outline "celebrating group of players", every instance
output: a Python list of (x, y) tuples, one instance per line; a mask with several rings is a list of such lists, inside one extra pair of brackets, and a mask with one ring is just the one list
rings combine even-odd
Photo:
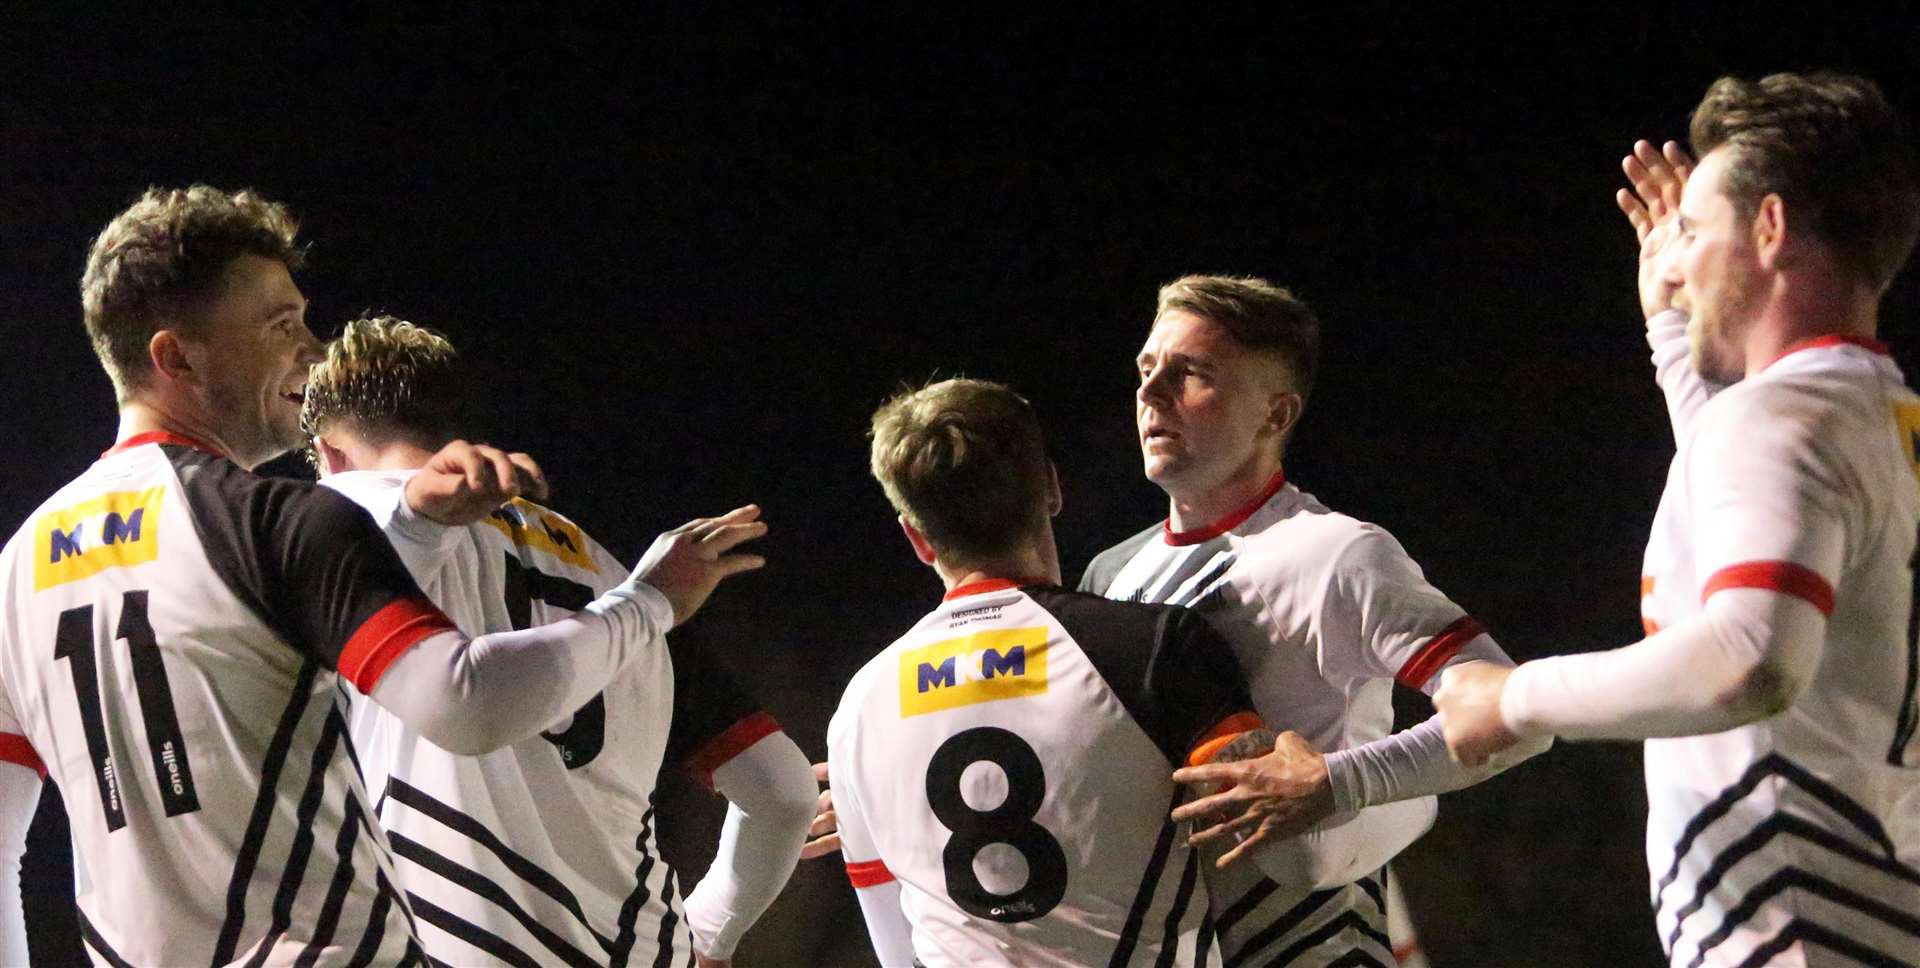
[[(82, 942), (105, 965), (723, 965), (802, 856), (839, 847), (883, 965), (1391, 965), (1385, 864), (1433, 823), (1435, 798), (1546, 750), (1553, 737), (1647, 739), (1648, 853), (1658, 932), (1675, 965), (1895, 965), (1920, 963), (1920, 752), (1913, 560), (1920, 523), (1920, 403), (1874, 336), (1880, 299), (1920, 234), (1920, 184), (1901, 121), (1870, 81), (1816, 73), (1716, 82), (1693, 115), (1692, 150), (1636, 144), (1619, 202), (1641, 239), (1640, 301), (1677, 448), (1641, 580), (1647, 638), (1613, 651), (1514, 663), (1380, 528), (1331, 511), (1285, 477), (1282, 459), (1315, 382), (1320, 323), (1288, 290), (1251, 277), (1187, 276), (1164, 287), (1138, 359), (1137, 426), (1146, 475), (1169, 495), (1169, 517), (1107, 551), (1066, 591), (1050, 524), (1061, 495), (1036, 414), (1006, 386), (953, 379), (900, 394), (873, 415), (871, 466), (914, 552), (948, 587), (942, 603), (855, 674), (828, 731), (830, 798), (821, 802), (802, 751), (701, 653), (670, 636), (727, 577), (762, 564), (739, 547), (766, 532), (752, 505), (663, 533), (631, 571), (551, 509), (532, 459), (458, 440), (456, 356), (442, 337), (391, 317), (355, 320), (323, 347), (306, 328), (292, 218), (252, 192), (150, 191), (99, 234), (81, 280), (85, 326), (120, 400), (117, 444), (32, 514), (0, 555), (0, 869), (15, 870), (43, 777), (60, 782), (70, 815)], [(713, 870), (689, 893), (657, 853), (652, 790), (664, 763), (684, 769), (731, 801)], [(26, 961), (17, 883), (0, 884), (0, 961)], [(1413, 729), (1392, 732), (1393, 682), (1432, 694), (1439, 713)], [(256, 477), (251, 467), (307, 447), (322, 484)]]

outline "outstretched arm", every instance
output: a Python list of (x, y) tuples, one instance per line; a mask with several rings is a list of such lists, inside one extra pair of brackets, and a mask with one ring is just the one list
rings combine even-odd
[(806, 757), (783, 731), (767, 735), (714, 770), (713, 786), (730, 801), (713, 866), (686, 899), (686, 913), (696, 952), (709, 965), (727, 964), (744, 932), (753, 925), (782, 890), (794, 868), (814, 810), (816, 785)]

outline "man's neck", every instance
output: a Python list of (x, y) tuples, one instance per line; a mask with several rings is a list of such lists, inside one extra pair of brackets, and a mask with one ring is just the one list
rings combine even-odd
[(1842, 335), (1872, 339), (1877, 333), (1879, 292), (1854, 283), (1842, 273), (1804, 273), (1777, 276), (1768, 300), (1745, 345), (1745, 373), (1750, 376), (1764, 369), (1797, 345), (1822, 336)]
[(119, 417), (115, 440), (116, 445), (139, 435), (153, 433), (167, 433), (192, 439), (216, 450), (222, 455), (250, 470), (262, 461), (247, 462), (219, 432), (212, 421), (200, 419), (180, 408), (168, 408), (145, 399), (136, 398), (122, 403), (119, 408)]
[(352, 465), (351, 469), (372, 471), (387, 470), (414, 470), (425, 466), (433, 455), (434, 451), (408, 441), (394, 441), (382, 444), (374, 444), (355, 438), (349, 438), (341, 448), (347, 455)]
[(1281, 460), (1251, 462), (1224, 481), (1209, 487), (1190, 490), (1169, 487), (1169, 514), (1168, 527), (1177, 533), (1207, 528), (1244, 509), (1259, 498), (1282, 468)]
[(949, 593), (957, 588), (984, 581), (999, 580), (1022, 581), (1040, 579), (1052, 584), (1060, 584), (1062, 579), (1057, 557), (1044, 554), (1042, 548), (1029, 546), (1014, 553), (991, 560), (951, 565), (937, 558), (933, 565)]

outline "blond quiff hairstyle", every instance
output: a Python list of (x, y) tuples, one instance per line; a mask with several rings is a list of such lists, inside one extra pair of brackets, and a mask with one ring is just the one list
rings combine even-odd
[(458, 411), (457, 353), (451, 343), (439, 334), (397, 318), (384, 315), (351, 320), (340, 336), (327, 344), (324, 360), (310, 369), (302, 415), (302, 430), (309, 438), (334, 429), (346, 429), (377, 445), (402, 440), (435, 449), (453, 438)]

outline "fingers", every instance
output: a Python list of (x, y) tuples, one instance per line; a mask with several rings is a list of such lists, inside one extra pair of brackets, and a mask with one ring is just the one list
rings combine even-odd
[(1636, 241), (1644, 243), (1653, 226), (1653, 220), (1649, 215), (1646, 207), (1635, 194), (1627, 189), (1618, 189), (1615, 197), (1616, 203), (1635, 231)]
[(520, 452), (514, 452), (507, 455), (516, 472), (515, 477), (520, 494), (536, 500), (545, 500), (549, 494), (549, 488), (544, 473), (531, 456)]
[(1273, 838), (1268, 827), (1261, 826), (1234, 847), (1223, 854), (1215, 861), (1216, 869), (1223, 869), (1250, 856), (1252, 852)]
[(825, 762), (813, 763), (811, 767), (814, 778), (819, 782), (824, 783), (829, 782), (829, 763)]
[(718, 559), (713, 563), (714, 571), (719, 579), (725, 579), (738, 574), (763, 568), (767, 560), (760, 555), (740, 554), (731, 555)]
[(1225, 763), (1211, 763), (1177, 769), (1171, 776), (1173, 782), (1181, 784), (1197, 784), (1227, 782), (1236, 782), (1243, 769), (1230, 762)]
[(1690, 154), (1680, 145), (1674, 141), (1668, 141), (1663, 145), (1662, 153), (1667, 162), (1676, 170), (1683, 182), (1690, 175), (1695, 163)]
[(1264, 820), (1263, 816), (1251, 813), (1246, 813), (1223, 821), (1203, 829), (1197, 829), (1188, 838), (1189, 844), (1199, 846), (1225, 838), (1258, 825)]
[(810, 838), (819, 838), (829, 834), (837, 834), (837, 813), (829, 808), (816, 816), (807, 833)]
[(768, 526), (765, 522), (753, 521), (745, 523), (719, 524), (712, 527), (696, 540), (713, 550), (715, 554), (722, 554), (743, 542), (759, 538), (767, 533)]
[(841, 840), (837, 833), (809, 841), (803, 845), (800, 855), (801, 859), (812, 859), (838, 852), (841, 848)]
[(1171, 812), (1171, 818), (1177, 822), (1205, 819), (1216, 815), (1237, 814), (1241, 812), (1241, 805), (1250, 796), (1245, 794), (1236, 795), (1239, 787), (1230, 787), (1225, 790), (1178, 806)]

